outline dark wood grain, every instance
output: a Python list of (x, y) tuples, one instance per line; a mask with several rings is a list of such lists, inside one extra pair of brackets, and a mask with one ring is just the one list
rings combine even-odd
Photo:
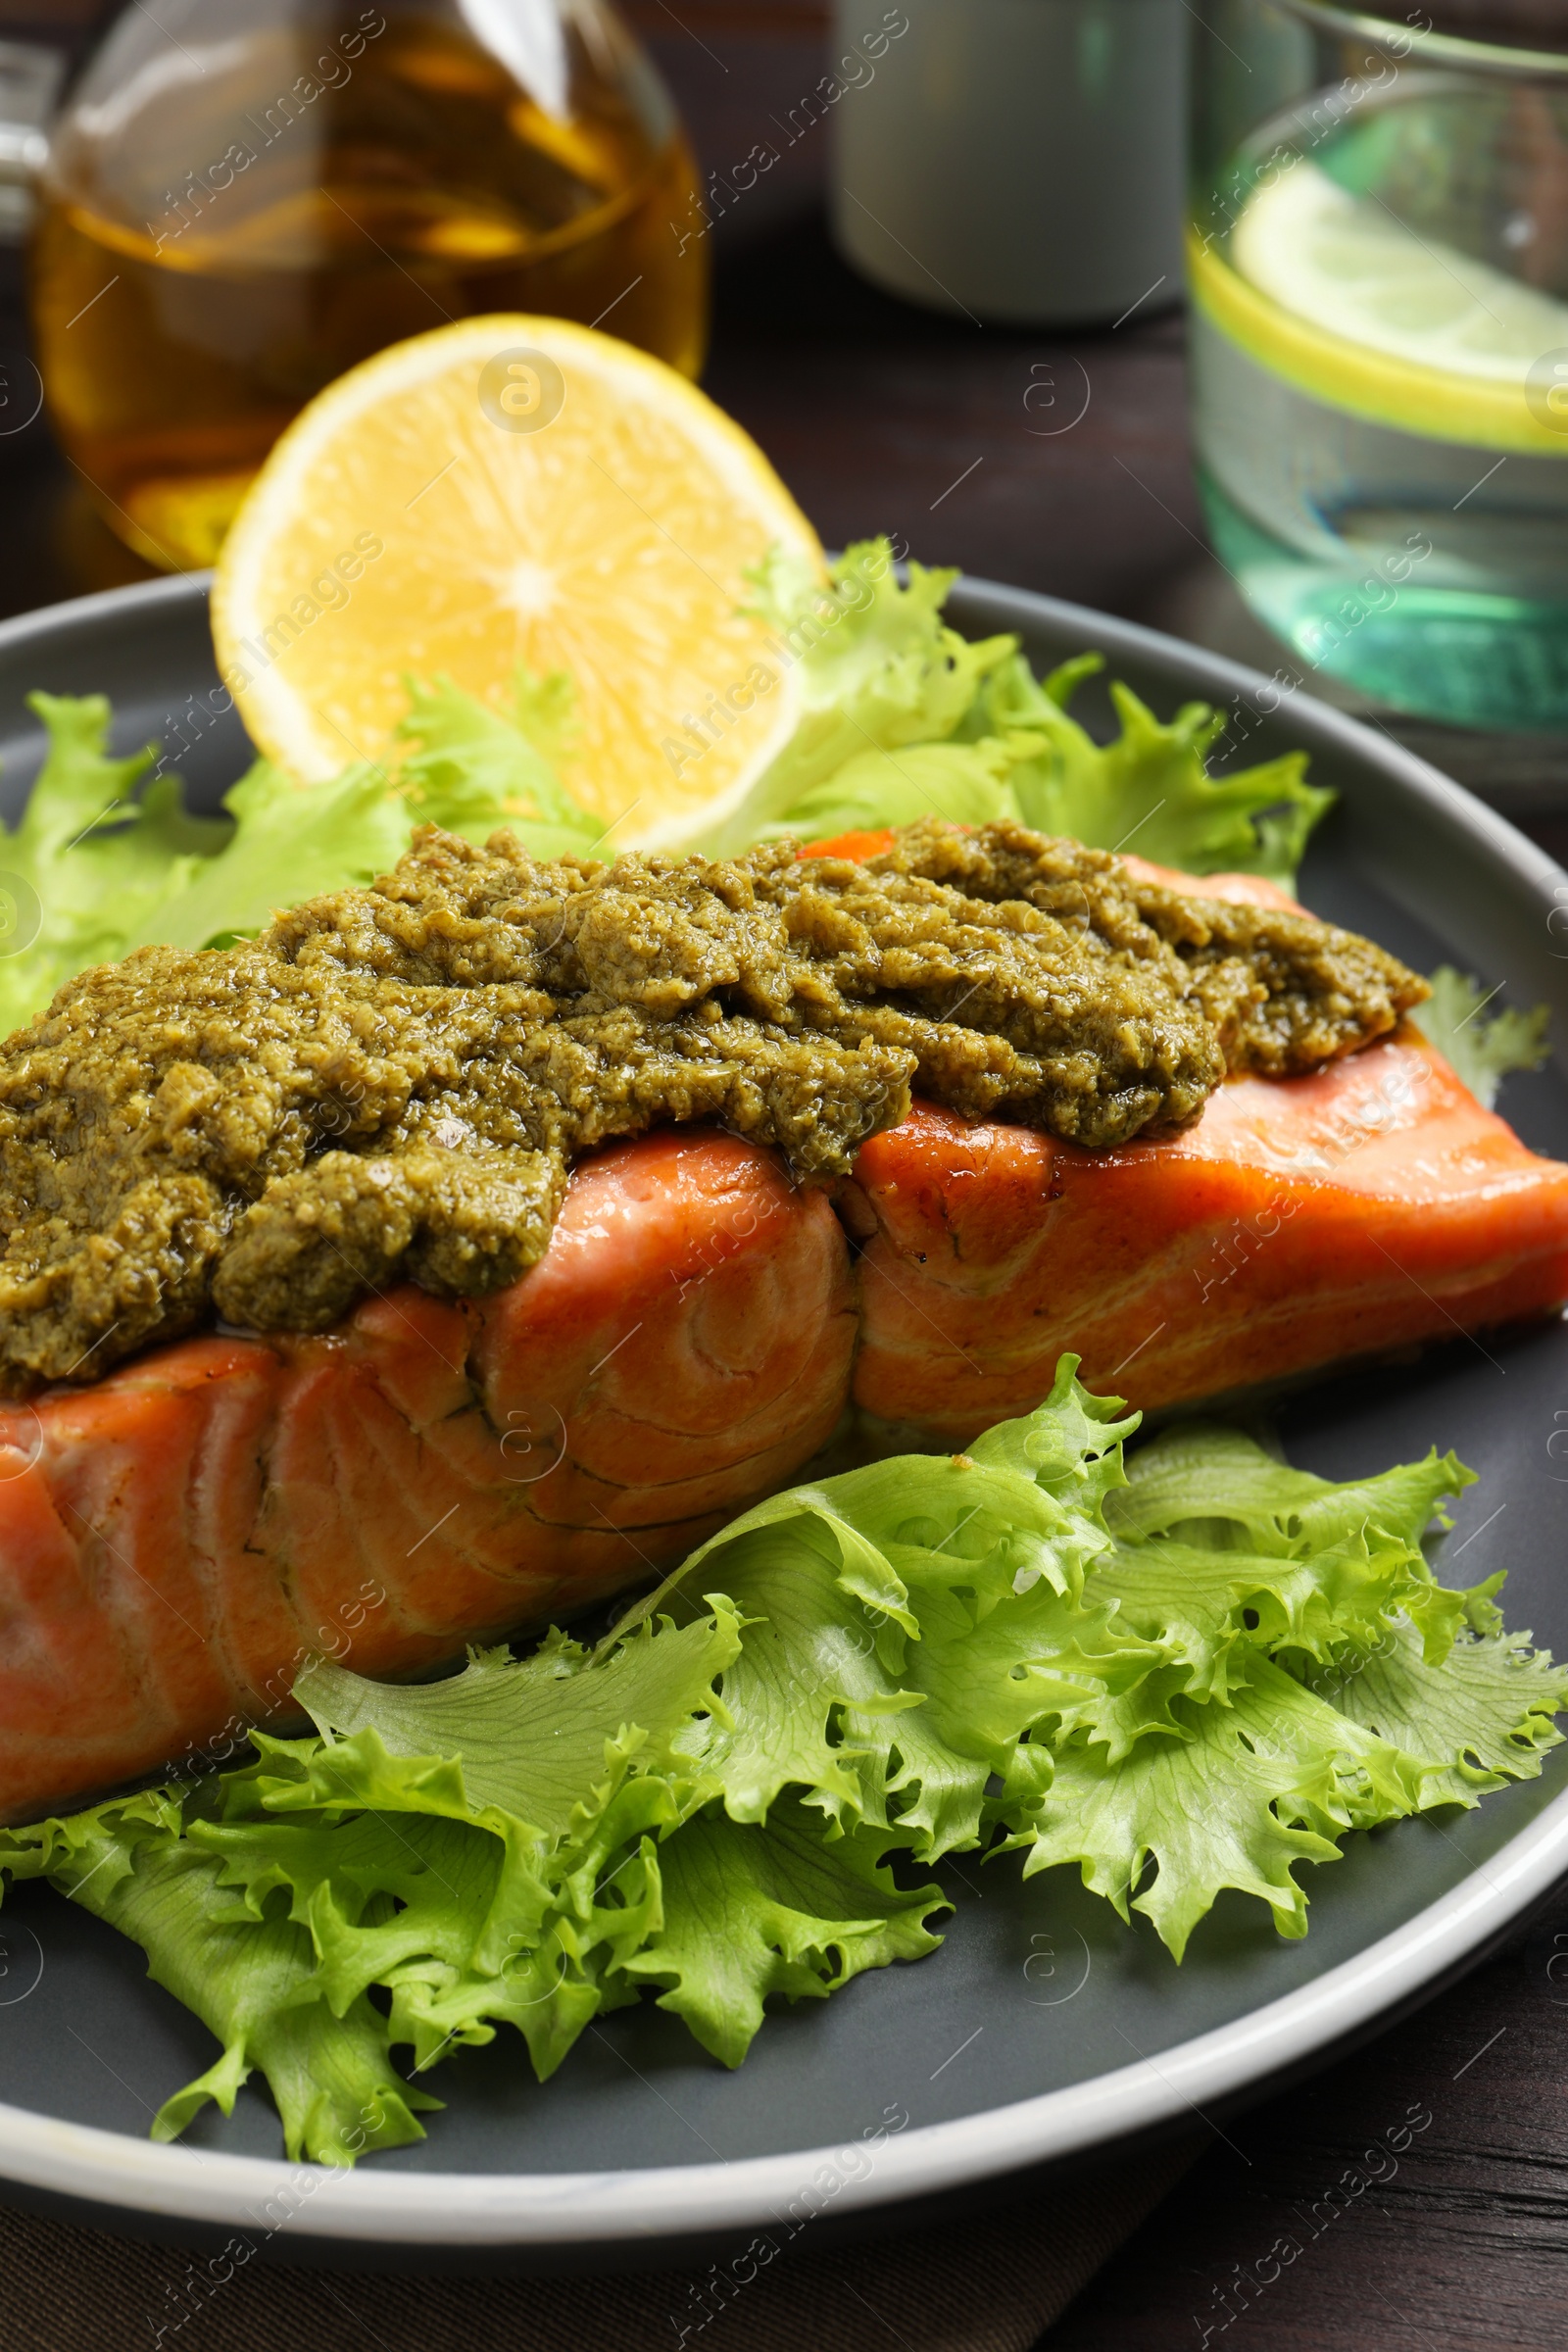
[(1383, 2037), (1293, 2092), (1224, 2124), (1224, 2136), (1049, 2335), (1041, 2352), (1196, 2352), (1204, 2344), (1235, 2352), (1557, 2352), (1568, 2339), (1568, 1890), (1560, 1890), (1498, 1956)]
[(865, 288), (836, 258), (814, 212), (719, 252), (718, 325), (709, 387), (754, 432), (830, 543), (887, 530), (909, 555), (1127, 612), (1203, 554), (1187, 451), (1183, 337), (1174, 317), (1131, 323), (1117, 333), (1078, 338), (983, 328), (909, 309)]
[[(721, 176), (760, 140), (783, 141), (778, 166), (714, 221), (718, 304), (709, 388), (756, 434), (829, 543), (889, 529), (912, 554), (1151, 621), (1272, 667), (1276, 655), (1207, 552), (1190, 475), (1180, 318), (1143, 315), (1096, 336), (1001, 331), (909, 309), (864, 287), (833, 256), (821, 210), (831, 172), (832, 122), (788, 141), (789, 114), (825, 69), (828, 14), (812, 0), (635, 0), (629, 8), (684, 107), (705, 165)], [(1048, 2340), (1050, 2352), (1198, 2352), (1203, 2341), (1238, 2352), (1555, 2352), (1568, 2340), (1568, 1984), (1547, 1971), (1568, 1945), (1568, 1888), (1498, 1958), (1349, 2059), (1240, 2120)], [(0, 439), (1, 612), (143, 574), (95, 519), (41, 424)], [(1469, 735), (1385, 719), (1427, 755), (1517, 815), (1559, 856), (1568, 855), (1568, 758), (1560, 742)], [(0, 373), (24, 362), (20, 270), (0, 256)], [(1313, 2235), (1309, 2209), (1355, 2166), (1383, 2173)], [(1432, 2116), (1390, 2171), (1368, 2152), (1414, 2108)], [(0, 31), (48, 29), (46, 0), (0, 0)], [(1300, 2248), (1266, 2286), (1257, 2272), (1281, 2237)], [(69, 0), (78, 23), (93, 0)]]
[(66, 47), (104, 23), (111, 12), (105, 0), (0, 0), (0, 38), (49, 41)]

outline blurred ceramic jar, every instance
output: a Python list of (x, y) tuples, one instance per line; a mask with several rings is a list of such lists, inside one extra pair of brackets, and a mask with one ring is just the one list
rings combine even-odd
[(837, 0), (832, 71), (815, 95), (831, 112), (837, 150), (833, 210), (836, 243), (853, 266), (884, 289), (929, 308), (1017, 324), (1112, 322), (1140, 300), (1170, 301), (1180, 292), (1187, 15), (1180, 0), (904, 0), (885, 10), (874, 0)]

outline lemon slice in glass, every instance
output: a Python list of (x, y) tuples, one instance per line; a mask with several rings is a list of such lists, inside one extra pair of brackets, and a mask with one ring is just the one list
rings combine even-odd
[(395, 760), (408, 677), (443, 678), (504, 709), (519, 664), (541, 677), (564, 669), (575, 688), (574, 727), (561, 764), (563, 783), (607, 823), (616, 848), (675, 843), (724, 816), (790, 737), (798, 718), (792, 666), (750, 605), (749, 570), (779, 546), (826, 578), (818, 539), (755, 443), (681, 374), (617, 339), (551, 318), (507, 315), (470, 318), (384, 351), (326, 388), (286, 430), (258, 476), (221, 553), (213, 598), (219, 667), (259, 749), (310, 781), (332, 776), (357, 760)]
[(1192, 259), (1195, 294), (1210, 318), (1273, 371), (1325, 402), (1396, 428), (1463, 444), (1568, 457), (1568, 305), (1449, 245), (1415, 232), (1374, 198), (1351, 194), (1309, 160), (1301, 157), (1254, 194), (1232, 233), (1228, 264), (1195, 238)]

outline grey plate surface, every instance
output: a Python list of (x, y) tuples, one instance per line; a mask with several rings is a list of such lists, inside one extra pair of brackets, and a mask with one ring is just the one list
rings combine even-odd
[[(331, 2259), (375, 2240), (378, 2258), (608, 2264), (760, 2227), (814, 2205), (876, 2227), (922, 2199), (1208, 2114), (1320, 2056), (1471, 1963), (1568, 1865), (1568, 1748), (1549, 1758), (1543, 1780), (1490, 1797), (1480, 1810), (1349, 1839), (1341, 1863), (1309, 1872), (1310, 1936), (1279, 1941), (1258, 1905), (1225, 1895), (1177, 1971), (1144, 1920), (1126, 1929), (1064, 1871), (1024, 1886), (1013, 1863), (942, 1865), (957, 1908), (942, 1952), (770, 2020), (743, 2070), (729, 2076), (652, 2006), (619, 2013), (588, 2033), (551, 2084), (534, 2084), (515, 2036), (441, 2068), (447, 2108), (422, 2145), (368, 2161), (347, 2180), (285, 2164), (270, 2101), (248, 2089), (228, 2123), (210, 2110), (179, 2148), (153, 2148), (144, 2137), (152, 2110), (214, 2056), (205, 2029), (144, 1977), (140, 1951), (42, 1888), (19, 1890), (0, 1921), (0, 2180), (156, 2228), (254, 2226), (270, 2208), (290, 2214), (286, 2251)], [(1301, 889), (1315, 910), (1369, 932), (1422, 969), (1454, 959), (1516, 1004), (1551, 1003), (1557, 1039), (1568, 1037), (1568, 877), (1497, 816), (1375, 732), (1188, 645), (1036, 596), (969, 582), (950, 608), (966, 634), (1014, 627), (1041, 666), (1092, 645), (1163, 713), (1194, 697), (1231, 709), (1247, 738), (1238, 764), (1298, 747), (1343, 799), (1312, 846)], [(1457, 1507), (1449, 1583), (1508, 1568), (1508, 1619), (1568, 1651), (1564, 1536), (1568, 1432), (1568, 1333), (1559, 1322), (1433, 1350), (1415, 1369), (1343, 1378), (1298, 1395), (1283, 1416), (1293, 1460), (1344, 1478), (1451, 1444), (1482, 1477)], [(14, 813), (42, 749), (23, 697), (32, 688), (112, 695), (121, 751), (154, 736), (189, 745), (177, 763), (210, 807), (248, 757), (237, 719), (217, 713), (202, 583), (175, 581), (119, 592), (0, 625), (0, 804)], [(1509, 1085), (1502, 1106), (1532, 1147), (1568, 1159), (1568, 1084), (1556, 1064)]]

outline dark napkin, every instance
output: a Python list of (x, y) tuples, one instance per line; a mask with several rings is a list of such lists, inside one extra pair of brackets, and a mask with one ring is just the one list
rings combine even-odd
[(0, 2344), (6, 2352), (1026, 2352), (1197, 2158), (1208, 2136), (1203, 2134), (1041, 2184), (1022, 2202), (1002, 2183), (990, 2217), (956, 2221), (913, 2234), (819, 2247), (783, 2245), (772, 2259), (721, 2289), (711, 2272), (550, 2278), (439, 2278), (330, 2272), (255, 2261), (214, 2286), (202, 2256), (0, 2208)]

